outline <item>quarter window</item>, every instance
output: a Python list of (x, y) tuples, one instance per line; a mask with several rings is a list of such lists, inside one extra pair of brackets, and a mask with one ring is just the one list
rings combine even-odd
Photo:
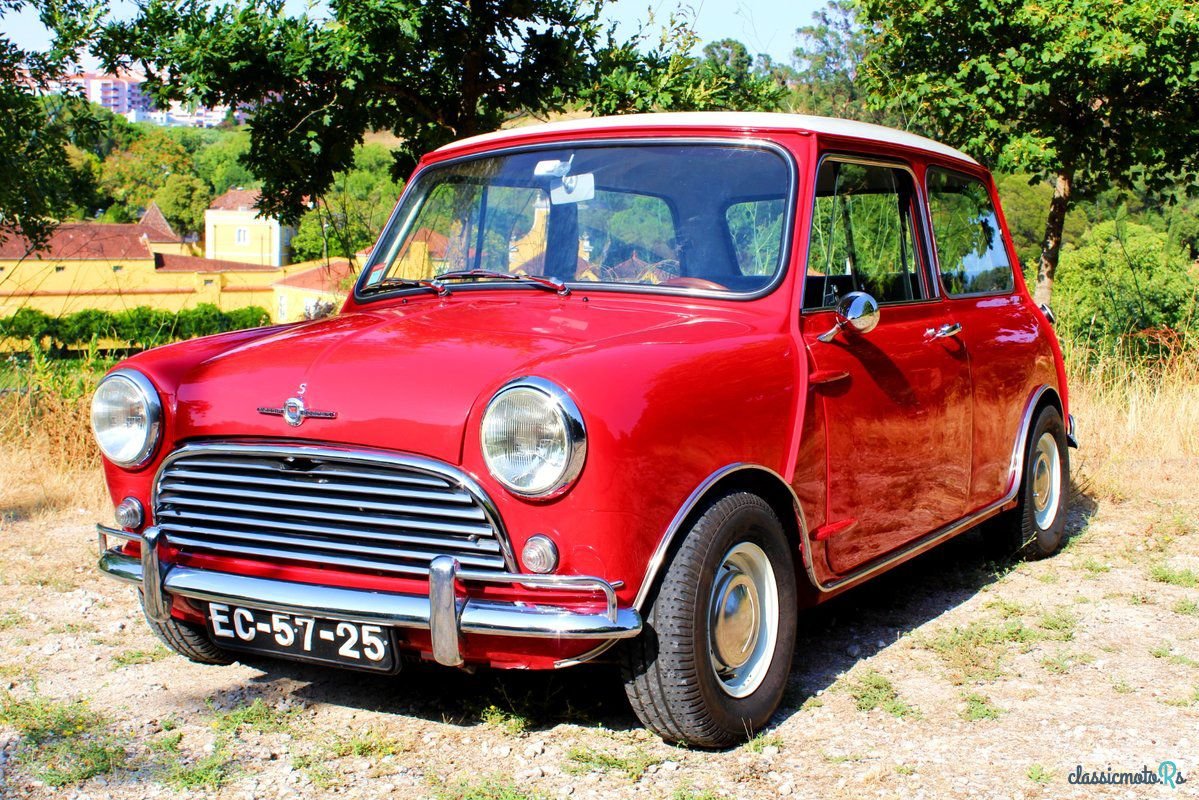
[(929, 203), (933, 237), (935, 241), (942, 283), (948, 293), (955, 296), (986, 293), (1007, 293), (1014, 289), (1013, 271), (1004, 244), (1000, 227), (988, 189), (981, 181), (961, 174), (940, 169), (929, 169), (927, 176)]
[(741, 273), (747, 275), (771, 275), (778, 262), (782, 241), (785, 201), (783, 197), (766, 198), (736, 202), (726, 208), (725, 217), (730, 239)]
[(819, 168), (804, 293), (804, 310), (812, 310), (833, 307), (844, 295), (854, 291), (868, 292), (881, 304), (918, 301), (927, 298), (920, 276), (920, 264), (913, 220), (916, 192), (911, 174), (903, 169), (825, 159)]

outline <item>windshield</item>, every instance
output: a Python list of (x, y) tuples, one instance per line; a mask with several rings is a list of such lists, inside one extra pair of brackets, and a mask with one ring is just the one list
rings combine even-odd
[(730, 293), (752, 293), (769, 287), (782, 268), (791, 186), (790, 167), (782, 155), (766, 147), (713, 144), (625, 144), (539, 149), (460, 161), (428, 169), (419, 175), (382, 238), (359, 286), (362, 293), (414, 286), (411, 282), (469, 270), (549, 277), (569, 283), (675, 288)]

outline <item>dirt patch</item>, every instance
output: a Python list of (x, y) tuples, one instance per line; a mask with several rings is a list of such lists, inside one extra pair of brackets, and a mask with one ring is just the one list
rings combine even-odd
[(983, 560), (976, 535), (966, 535), (857, 591), (804, 614), (787, 700), (769, 728), (744, 747), (712, 754), (669, 747), (641, 730), (625, 703), (615, 669), (597, 665), (554, 673), (462, 673), (419, 665), (387, 679), (277, 662), (219, 668), (196, 666), (161, 649), (142, 623), (134, 592), (96, 574), (90, 518), (77, 509), (0, 522), (0, 699), (0, 795), (41, 798), (76, 792), (94, 797), (137, 798), (199, 794), (222, 798), (318, 796), (379, 797), (392, 791), (413, 797), (485, 798), (642, 796), (667, 798), (812, 796), (835, 797), (1125, 797), (1128, 789), (1071, 786), (1066, 778), (1074, 769), (1135, 771), (1171, 760), (1199, 780), (1199, 585), (1199, 503), (1090, 501), (1083, 497), (1071, 513), (1069, 546), (1046, 561), (998, 565)]

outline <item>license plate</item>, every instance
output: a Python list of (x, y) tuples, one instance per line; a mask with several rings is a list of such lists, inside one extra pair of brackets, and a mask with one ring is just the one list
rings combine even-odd
[(293, 659), (319, 662), (379, 671), (393, 671), (396, 664), (391, 629), (385, 626), (266, 611), (210, 602), (207, 617), (208, 631), (215, 643), (230, 649), (273, 654)]

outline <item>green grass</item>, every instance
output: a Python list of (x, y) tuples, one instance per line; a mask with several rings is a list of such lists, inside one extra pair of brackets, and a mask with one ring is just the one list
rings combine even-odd
[(1073, 639), (1075, 628), (1077, 624), (1077, 618), (1068, 610), (1063, 607), (1042, 615), (1037, 624), (1038, 628), (1049, 638), (1060, 641), (1069, 641)]
[(511, 778), (491, 777), (473, 781), (460, 782), (450, 786), (446, 786), (433, 796), (440, 800), (542, 800), (547, 796), (527, 791), (519, 786)]
[(1199, 616), (1199, 603), (1189, 598), (1184, 598), (1177, 601), (1172, 608), (1172, 611), (1177, 614), (1191, 616)]
[(1039, 764), (1034, 764), (1029, 767), (1027, 774), (1028, 778), (1034, 782), (1043, 785), (1048, 784), (1052, 779), (1052, 773), (1043, 766)]
[(350, 756), (379, 758), (387, 756), (397, 755), (406, 751), (410, 748), (400, 741), (374, 730), (367, 730), (347, 737), (340, 738), (333, 741), (328, 748), (328, 754), (334, 758), (338, 758)]
[(183, 734), (181, 731), (165, 732), (163, 736), (153, 739), (148, 742), (149, 749), (154, 752), (166, 754), (179, 753)]
[(1130, 694), (1135, 691), (1134, 687), (1125, 680), (1120, 678), (1113, 681), (1113, 690), (1120, 694)]
[[(255, 698), (251, 703), (240, 705), (228, 710), (218, 711), (214, 709), (213, 727), (224, 733), (235, 733), (243, 729), (247, 729), (262, 733), (273, 733), (286, 731), (294, 720), (298, 709), (280, 711), (268, 705), (260, 698)], [(210, 702), (208, 707), (213, 708)]]
[(982, 695), (974, 693), (964, 696), (965, 706), (961, 714), (962, 718), (968, 721), (978, 721), (998, 718), (1002, 712), (1001, 708), (996, 707), (989, 699)]
[(492, 704), (485, 708), (480, 714), (480, 721), (487, 725), (494, 727), (511, 735), (516, 736), (526, 733), (530, 726), (530, 720), (525, 716), (516, 712), (504, 709)]
[(179, 790), (184, 791), (203, 789), (216, 790), (234, 777), (239, 769), (231, 754), (228, 738), (221, 735), (216, 741), (212, 752), (190, 763), (177, 762), (172, 765), (165, 776), (165, 783)]
[(1112, 568), (1110, 564), (1103, 563), (1088, 555), (1080, 564), (1080, 568), (1092, 576), (1097, 576), (1109, 572)]
[(1189, 696), (1183, 698), (1166, 700), (1162, 701), (1166, 705), (1185, 708), (1199, 704), (1199, 686), (1197, 686)]
[(1015, 644), (1032, 644), (1044, 635), (1027, 627), (1017, 620), (1008, 620), (998, 624), (979, 622), (973, 622), (964, 627), (956, 627), (938, 634), (921, 644), (936, 653), (948, 669), (951, 681), (956, 684), (992, 680), (1002, 675), (1001, 662), (1009, 646)]
[(566, 767), (567, 771), (577, 774), (593, 771), (614, 772), (621, 773), (633, 781), (640, 779), (651, 766), (661, 763), (664, 759), (652, 756), (638, 748), (631, 756), (620, 756), (585, 746), (575, 746), (568, 752), (567, 759), (570, 763)]
[(1152, 649), (1150, 653), (1154, 658), (1165, 659), (1177, 665), (1192, 667), (1199, 667), (1199, 663), (1185, 655), (1173, 653), (1172, 649), (1166, 645), (1161, 645)]
[(671, 800), (719, 800), (720, 796), (710, 790), (697, 791), (689, 787), (687, 788), (677, 788), (671, 796)]
[(919, 718), (920, 712), (901, 698), (890, 680), (877, 671), (871, 670), (862, 675), (858, 680), (850, 685), (849, 690), (855, 701), (856, 707), (861, 711), (868, 711), (878, 708), (898, 718)]
[(329, 764), (322, 753), (297, 756), (292, 762), (294, 768), (303, 771), (308, 778), (315, 787), (322, 790), (327, 790), (337, 785), (339, 776)]
[(985, 608), (997, 611), (1002, 618), (1007, 619), (1017, 619), (1025, 613), (1025, 608), (1019, 603), (1014, 601), (1002, 599), (998, 599), (990, 601), (986, 604)]
[(122, 668), (130, 666), (152, 663), (167, 658), (171, 654), (167, 649), (159, 645), (156, 645), (149, 650), (133, 649), (124, 651), (114, 656), (112, 661), (114, 668)]
[(1199, 575), (1189, 569), (1174, 569), (1164, 562), (1158, 562), (1149, 567), (1149, 577), (1154, 581), (1184, 588), (1193, 588), (1199, 585)]
[(895, 766), (895, 771), (898, 775), (905, 776), (909, 776), (915, 773), (915, 767), (908, 765), (900, 764)]
[(25, 623), (28, 619), (22, 614), (15, 611), (5, 611), (0, 617), (0, 631), (2, 631), (19, 626)]
[(749, 752), (757, 754), (761, 754), (766, 748), (773, 747), (781, 749), (784, 743), (782, 737), (775, 733), (770, 734), (760, 733), (745, 743), (744, 748)]
[(51, 787), (57, 788), (80, 782), (96, 776), (113, 772), (126, 762), (125, 744), (106, 731), (107, 721), (81, 701), (62, 703), (38, 696), (20, 700), (7, 693), (0, 697), (0, 723), (16, 729), (21, 735), (23, 748), (19, 756), (21, 763), (27, 765), (36, 777)]
[(1095, 661), (1095, 656), (1089, 653), (1071, 652), (1061, 650), (1056, 655), (1042, 659), (1041, 664), (1044, 668), (1057, 674), (1064, 674), (1077, 665), (1089, 664)]

